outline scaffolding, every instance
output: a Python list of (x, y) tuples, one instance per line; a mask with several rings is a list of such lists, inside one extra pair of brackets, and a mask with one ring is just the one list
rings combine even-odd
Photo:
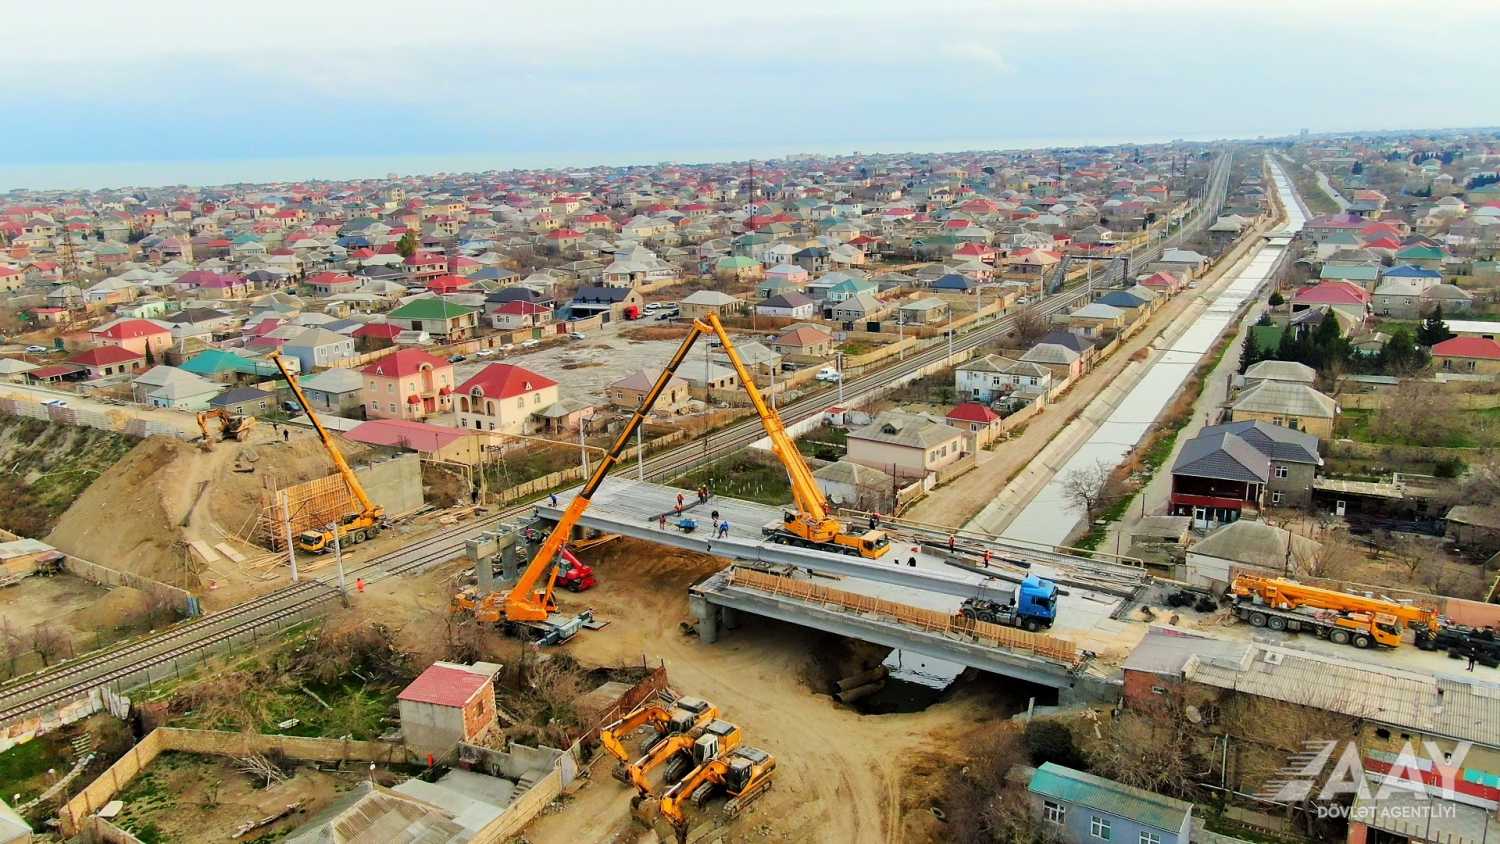
[(289, 511), (292, 536), (306, 530), (321, 529), (360, 509), (341, 475), (332, 474), (322, 478), (282, 487), (278, 478), (273, 475), (264, 478), (260, 509), (254, 532), (254, 542), (275, 551), (286, 551), (286, 535), (285, 524)]

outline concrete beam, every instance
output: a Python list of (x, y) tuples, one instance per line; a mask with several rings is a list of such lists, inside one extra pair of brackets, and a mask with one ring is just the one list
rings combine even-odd
[[(896, 565), (897, 552), (893, 549), (881, 563), (847, 555), (822, 552), (763, 541), (758, 542), (735, 538), (705, 539), (696, 534), (686, 534), (676, 530), (661, 530), (654, 524), (645, 524), (634, 519), (613, 517), (604, 507), (587, 511), (580, 519), (580, 524), (603, 531), (661, 544), (667, 544), (700, 553), (743, 561), (808, 569), (819, 573), (885, 583), (912, 589), (964, 598), (987, 594), (988, 590), (972, 576), (955, 571), (950, 573)], [(562, 509), (540, 504), (536, 510), (542, 518), (555, 522), (561, 515)]]
[(1054, 688), (1068, 688), (1074, 684), (1074, 674), (1068, 666), (1016, 652), (912, 629), (882, 618), (835, 610), (728, 584), (722, 575), (717, 575), (692, 589), (689, 602), (700, 619), (700, 636), (704, 627), (710, 628), (715, 641), (720, 633), (717, 617), (704, 625), (703, 620), (712, 613), (698, 614), (698, 602), (775, 619), (889, 647), (897, 648)]

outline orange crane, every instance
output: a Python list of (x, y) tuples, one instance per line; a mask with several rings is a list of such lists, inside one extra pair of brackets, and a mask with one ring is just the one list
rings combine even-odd
[(872, 559), (881, 557), (890, 550), (889, 539), (883, 531), (872, 530), (861, 534), (851, 533), (849, 525), (832, 516), (827, 500), (795, 443), (787, 433), (778, 413), (767, 405), (717, 316), (709, 313), (707, 319), (760, 418), (773, 452), (788, 473), (796, 512), (784, 512), (781, 528), (767, 530), (767, 534), (773, 541), (854, 555)]
[[(378, 535), (385, 526), (385, 514), (383, 508), (371, 500), (329, 433), (322, 424), (295, 377), (285, 365), (280, 355), (273, 352), (270, 357), (291, 389), (295, 398), (313, 425), (323, 445), (359, 506), (359, 510), (355, 513), (343, 515), (336, 524), (340, 544), (345, 546), (356, 544)], [(322, 553), (334, 547), (334, 531), (319, 528), (302, 532), (296, 539), (297, 549), (311, 553)]]
[(1424, 607), (1302, 584), (1289, 579), (1239, 575), (1232, 582), (1229, 592), (1236, 602), (1234, 614), (1254, 626), (1277, 630), (1309, 632), (1339, 644), (1351, 644), (1364, 650), (1374, 646), (1393, 648), (1400, 647), (1402, 630), (1408, 627), (1415, 631), (1415, 644), (1421, 649), (1433, 649), (1442, 626), (1437, 612)]
[(700, 805), (706, 798), (711, 786), (722, 786), (731, 798), (725, 812), (731, 817), (751, 801), (770, 788), (776, 763), (773, 756), (765, 751), (751, 747), (740, 747), (724, 755), (713, 757), (702, 763), (666, 792), (660, 802), (659, 811), (673, 827), (679, 844), (684, 844), (687, 837), (687, 822), (682, 803), (691, 798)]

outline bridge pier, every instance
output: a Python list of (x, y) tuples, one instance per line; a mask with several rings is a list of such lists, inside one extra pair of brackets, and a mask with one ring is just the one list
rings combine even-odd
[(731, 607), (720, 607), (721, 626), (725, 631), (737, 629), (740, 623), (740, 616), (739, 611)]
[(697, 621), (695, 627), (700, 639), (707, 644), (714, 644), (718, 639), (720, 619), (720, 607), (709, 602), (702, 594), (690, 594), (689, 599), (690, 608)]

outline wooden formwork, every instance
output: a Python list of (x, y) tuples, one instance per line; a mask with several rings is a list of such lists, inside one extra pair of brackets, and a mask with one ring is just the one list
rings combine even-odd
[(285, 550), (285, 521), (289, 509), (293, 536), (305, 530), (325, 527), (336, 520), (357, 510), (353, 496), (343, 478), (337, 474), (281, 488), (275, 478), (267, 477), (261, 498), (261, 509), (256, 528), (256, 541), (278, 551)]
[(945, 635), (969, 636), (1003, 648), (1029, 651), (1043, 657), (1071, 665), (1078, 665), (1082, 658), (1073, 642), (991, 623), (970, 620), (958, 615), (952, 615), (824, 586), (802, 580), (736, 567), (729, 570), (730, 584), (861, 613), (888, 617), (904, 625)]

